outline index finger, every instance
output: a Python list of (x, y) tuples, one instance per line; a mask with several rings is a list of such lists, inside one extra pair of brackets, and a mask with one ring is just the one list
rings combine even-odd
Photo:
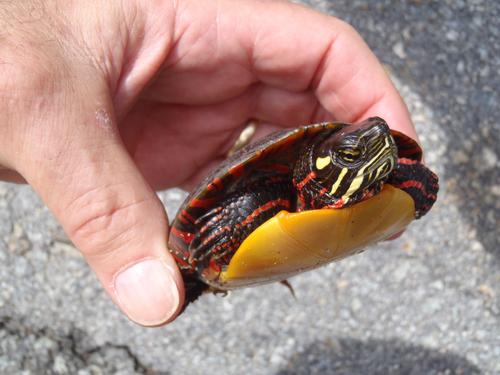
[(322, 117), (312, 115), (324, 111), (330, 114), (329, 119), (350, 122), (355, 122), (371, 116), (382, 116), (392, 128), (399, 130), (412, 137), (416, 136), (407, 108), (378, 60), (357, 32), (345, 22), (299, 5), (283, 1), (236, 0), (205, 1), (182, 1), (176, 11), (175, 29), (162, 71), (144, 95), (148, 98), (175, 105), (189, 105), (190, 112), (197, 107), (228, 102), (237, 103), (239, 112), (245, 107), (249, 116), (258, 113), (272, 114), (270, 122), (289, 123), (291, 117), (297, 119)]
[[(287, 6), (282, 3), (275, 3), (274, 7), (283, 8), (278, 11), (267, 7), (259, 19), (259, 31), (253, 40), (253, 59), (254, 69), (259, 79), (268, 84), (297, 92), (303, 90), (312, 90), (322, 107), (334, 116), (337, 121), (356, 122), (371, 116), (381, 116), (388, 122), (389, 126), (417, 139), (416, 133), (407, 108), (401, 97), (377, 58), (354, 28), (341, 20), (321, 14), (301, 6)], [(276, 14), (281, 15), (277, 20)]]
[(294, 118), (299, 122), (327, 117), (316, 114), (327, 111), (329, 119), (350, 122), (355, 122), (371, 116), (382, 116), (390, 126), (416, 139), (416, 135), (406, 106), (378, 60), (357, 32), (345, 22), (299, 5), (283, 1), (235, 0), (205, 1), (180, 1), (177, 7), (172, 37), (161, 72), (143, 95), (148, 99), (201, 111), (212, 111), (211, 105), (225, 103), (234, 110), (249, 116), (263, 114), (262, 120), (289, 126)]

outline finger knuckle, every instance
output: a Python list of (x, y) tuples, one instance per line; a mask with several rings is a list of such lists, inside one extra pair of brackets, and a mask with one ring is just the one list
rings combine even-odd
[(71, 216), (67, 230), (70, 237), (79, 249), (87, 256), (113, 252), (136, 240), (134, 228), (144, 223), (140, 223), (141, 212), (153, 203), (150, 199), (140, 198), (125, 200), (120, 198), (120, 195), (104, 193), (98, 189), (88, 192), (77, 199), (70, 205)]

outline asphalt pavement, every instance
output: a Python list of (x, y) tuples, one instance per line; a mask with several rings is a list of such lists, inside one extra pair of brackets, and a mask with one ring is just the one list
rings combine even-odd
[[(269, 285), (230, 293), (227, 297), (208, 295), (192, 305), (180, 319), (165, 328), (145, 329), (130, 323), (110, 302), (77, 251), (65, 242), (61, 229), (30, 188), (0, 183), (0, 374), (275, 374), (500, 374), (500, 2), (491, 0), (401, 1), (309, 1), (310, 6), (353, 23), (386, 66), (409, 107), (426, 151), (426, 161), (441, 177), (441, 189), (436, 207), (422, 220), (414, 223), (401, 239), (377, 245), (365, 253), (291, 279), (296, 295), (295, 300), (283, 285)], [(171, 216), (185, 195), (176, 189), (161, 193)]]

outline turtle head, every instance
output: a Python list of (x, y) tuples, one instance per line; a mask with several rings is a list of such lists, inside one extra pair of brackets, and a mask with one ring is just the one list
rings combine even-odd
[(346, 125), (335, 131), (312, 146), (299, 164), (303, 175), (305, 170), (311, 181), (303, 186), (296, 184), (299, 195), (299, 205), (306, 209), (327, 207), (338, 208), (355, 203), (378, 192), (397, 162), (397, 148), (385, 121), (380, 118), (376, 117), (355, 125)]

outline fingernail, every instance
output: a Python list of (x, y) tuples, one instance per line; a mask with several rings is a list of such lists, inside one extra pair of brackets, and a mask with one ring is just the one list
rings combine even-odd
[(179, 305), (180, 298), (179, 291), (169, 268), (160, 259), (148, 259), (134, 264), (117, 274), (114, 281), (114, 286), (118, 302), (123, 311), (127, 314), (130, 319), (142, 325), (149, 326), (154, 326), (164, 323), (174, 315)]

